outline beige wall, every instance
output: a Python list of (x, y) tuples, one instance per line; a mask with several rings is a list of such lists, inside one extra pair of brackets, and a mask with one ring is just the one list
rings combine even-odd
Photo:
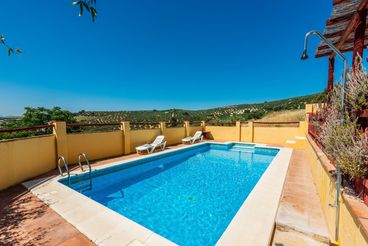
[(20, 139), (3, 141), (0, 142), (0, 190), (19, 183), (28, 179), (42, 174), (56, 167), (56, 152), (55, 135), (43, 136)]
[(134, 130), (130, 131), (131, 137), (131, 152), (135, 152), (135, 147), (148, 143), (152, 143), (155, 139), (157, 136), (161, 134), (161, 130), (159, 129), (147, 129), (143, 130)]
[[(91, 160), (107, 158), (135, 152), (134, 147), (145, 143), (149, 143), (153, 141), (155, 137), (161, 134), (165, 135), (168, 146), (180, 143), (182, 139), (188, 135), (192, 135), (198, 130), (202, 130), (202, 126), (191, 126), (172, 128), (166, 128), (165, 123), (161, 123), (161, 129), (139, 130), (130, 130), (129, 122), (122, 123), (121, 130), (109, 132), (70, 134), (66, 134), (66, 127), (65, 122), (54, 122), (54, 135), (5, 141), (0, 142), (0, 166), (1, 170), (0, 190), (12, 185), (24, 181), (25, 179), (34, 177), (56, 167), (56, 158), (61, 155), (65, 156), (69, 163), (76, 163), (78, 154), (82, 152), (86, 153)], [(242, 126), (239, 121), (235, 126), (207, 126), (203, 125), (203, 129), (210, 132), (215, 140), (222, 141), (236, 141), (268, 143), (285, 145), (285, 146), (297, 148), (301, 147), (303, 140), (297, 140), (295, 144), (285, 144), (286, 139), (295, 139), (296, 136), (305, 132), (305, 123), (298, 128), (289, 128), (285, 127), (271, 128), (264, 128), (254, 127), (252, 122)]]
[(305, 109), (307, 114), (308, 113), (315, 113), (320, 110), (322, 110), (325, 106), (325, 104), (323, 103), (316, 103), (314, 104), (306, 104)]
[(252, 128), (249, 126), (241, 126), (241, 141), (244, 142), (253, 142), (253, 138), (252, 134), (253, 136)]
[(163, 136), (164, 134), (167, 141), (167, 145), (174, 145), (182, 142), (182, 139), (186, 137), (185, 127), (175, 127), (173, 128), (166, 128), (164, 129)]
[[(313, 178), (315, 183), (329, 229), (333, 241), (335, 237), (336, 213), (336, 209), (328, 204), (335, 204), (336, 192), (335, 180), (329, 174), (328, 170), (331, 170), (331, 163), (328, 167), (329, 162), (327, 158), (310, 138), (306, 145), (306, 151)], [(341, 246), (350, 245), (368, 245), (368, 240), (367, 236), (360, 228), (362, 227), (348, 204), (347, 199), (345, 196), (340, 195), (340, 212), (339, 235), (339, 241)]]
[(67, 137), (68, 159), (68, 163), (76, 163), (78, 154), (82, 152), (86, 153), (89, 159), (93, 160), (111, 157), (118, 156), (123, 154), (123, 137), (121, 131), (115, 131), (111, 132), (85, 133), (72, 134), (68, 134)]
[(200, 126), (191, 126), (190, 125), (189, 136), (193, 136), (194, 135), (196, 131), (202, 131), (202, 127)]
[(270, 144), (282, 145), (286, 147), (297, 148), (305, 148), (305, 141), (306, 122), (301, 121), (298, 127), (287, 127), (283, 126), (277, 127), (272, 127), (254, 126), (254, 122), (250, 122), (247, 124), (240, 124), (236, 126), (206, 126), (204, 130), (209, 131), (214, 140), (221, 141), (235, 141), (250, 142)]
[(237, 130), (237, 128), (232, 126), (206, 126), (206, 131), (210, 132), (210, 134), (213, 138), (214, 140), (223, 141), (238, 141)]
[(262, 127), (256, 126), (258, 127), (254, 127), (254, 143), (263, 143), (270, 144), (283, 145), (289, 147), (293, 145), (297, 148), (301, 148), (304, 147), (305, 140), (300, 141), (299, 137), (304, 137), (304, 133), (302, 131), (299, 127)]

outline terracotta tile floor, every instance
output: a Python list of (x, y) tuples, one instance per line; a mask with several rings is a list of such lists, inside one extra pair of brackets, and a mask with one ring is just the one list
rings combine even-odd
[(48, 207), (41, 201), (20, 185), (19, 185), (0, 192), (0, 245), (95, 245), (70, 224)]
[(304, 151), (295, 149), (293, 153), (285, 182), (282, 196), (279, 207), (278, 214), (276, 220), (276, 227), (273, 245), (296, 246), (309, 246), (313, 245), (315, 246), (328, 245), (330, 236), (324, 217), (318, 194), (313, 182), (313, 178), (308, 164), (306, 155)]

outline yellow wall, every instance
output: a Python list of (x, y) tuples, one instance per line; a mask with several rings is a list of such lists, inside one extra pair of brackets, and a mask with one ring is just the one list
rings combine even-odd
[(131, 137), (131, 152), (135, 152), (135, 147), (148, 143), (152, 143), (158, 135), (162, 134), (161, 133), (160, 129), (146, 129), (144, 130), (134, 130), (130, 131)]
[[(286, 127), (282, 126), (278, 127), (268, 127), (254, 126), (253, 122), (236, 126), (206, 126), (204, 130), (209, 131), (214, 140), (223, 141), (235, 141), (250, 142), (270, 144), (282, 145), (286, 147), (297, 148), (305, 148), (305, 141), (306, 122), (301, 121), (298, 127)], [(240, 127), (240, 131), (238, 131), (238, 127)]]
[(185, 128), (183, 127), (175, 127), (171, 128), (165, 128), (163, 135), (165, 135), (165, 137), (167, 141), (167, 145), (174, 145), (182, 142), (182, 139), (186, 137), (185, 134)]
[(201, 131), (202, 131), (202, 127), (200, 126), (190, 126), (189, 136), (192, 136), (196, 133), (194, 132)]
[[(299, 127), (262, 127), (256, 126), (258, 127), (254, 127), (254, 142), (257, 143), (275, 144), (278, 145), (280, 144), (286, 147), (303, 148), (305, 140), (299, 139), (295, 137), (304, 137), (304, 134)], [(296, 141), (292, 142), (289, 141)]]
[(241, 129), (241, 141), (244, 142), (252, 142), (252, 131), (251, 127), (247, 126), (242, 126)]
[(315, 113), (320, 110), (324, 108), (323, 107), (326, 105), (323, 103), (316, 103), (314, 104), (306, 104), (305, 109), (307, 114), (308, 113)]
[[(328, 163), (328, 160), (319, 148), (318, 149), (310, 139), (306, 145), (306, 151), (308, 158), (308, 162), (310, 166), (315, 184), (319, 195), (322, 206), (329, 229), (332, 241), (334, 240), (335, 236), (336, 209), (328, 205), (330, 204), (335, 204), (336, 190), (335, 181), (329, 174), (327, 170), (321, 162), (321, 160)], [(341, 246), (350, 245), (358, 246), (363, 245), (368, 245), (368, 238), (360, 229), (359, 223), (352, 218), (355, 216), (349, 209), (344, 197), (340, 195), (340, 205), (339, 242)]]
[(16, 184), (31, 178), (42, 174), (56, 167), (56, 152), (55, 135), (47, 136), (34, 137), (14, 140), (0, 141), (0, 190)]
[(209, 131), (214, 140), (223, 141), (238, 141), (237, 130), (238, 129), (234, 126), (206, 126), (206, 131)]
[(89, 159), (93, 160), (111, 157), (118, 156), (123, 154), (123, 136), (121, 131), (114, 131), (112, 132), (84, 133), (72, 134), (67, 134), (68, 158), (68, 163), (76, 163), (78, 154), (82, 152), (86, 153)]
[[(65, 122), (54, 122), (54, 136), (46, 136), (6, 141), (0, 143), (0, 163), (2, 179), (0, 189), (7, 187), (12, 184), (21, 182), (28, 178), (32, 178), (49, 170), (56, 166), (56, 160), (57, 156), (62, 155), (66, 157), (68, 163), (76, 163), (78, 154), (82, 152), (86, 153), (91, 161), (92, 160), (112, 157), (135, 152), (135, 147), (142, 144), (152, 142), (156, 136), (161, 134), (165, 135), (168, 146), (180, 143), (183, 138), (186, 137), (186, 128), (192, 136), (197, 130), (202, 130), (201, 126), (182, 127), (172, 128), (166, 128), (164, 123), (161, 124), (161, 129), (139, 130), (130, 130), (128, 122), (122, 123), (122, 130), (110, 132), (87, 133), (73, 134), (66, 134), (66, 127)], [(264, 128), (254, 127), (252, 122), (242, 125), (238, 121), (236, 126), (205, 126), (204, 129), (210, 132), (215, 140), (224, 141), (239, 141), (252, 142), (252, 135), (254, 142), (280, 144), (292, 147), (301, 147), (299, 143), (292, 145), (285, 144), (285, 139), (294, 137), (305, 131), (305, 124), (298, 128), (279, 127), (277, 128)], [(41, 152), (45, 154), (37, 154)]]

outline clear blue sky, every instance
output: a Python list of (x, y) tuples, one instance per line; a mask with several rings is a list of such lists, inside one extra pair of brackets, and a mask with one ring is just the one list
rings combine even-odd
[[(162, 0), (97, 0), (98, 17), (94, 25), (89, 15), (78, 17), (78, 9), (71, 5), (71, 0), (52, 1), (48, 0), (18, 1), (4, 0), (0, 2), (0, 32), (6, 36), (9, 44), (24, 49), (24, 54), (7, 57), (6, 51), (0, 48), (0, 115), (21, 115), (25, 106), (60, 106), (72, 111), (87, 110), (124, 110), (181, 108), (196, 109), (244, 103), (260, 102), (320, 92), (327, 86), (327, 58), (310, 60), (306, 62), (300, 61), (304, 34), (311, 29), (323, 30), (332, 6), (332, 0), (286, 1), (266, 0), (262, 1), (240, 0), (188, 0), (184, 1)], [(310, 49), (311, 58), (317, 43), (315, 37)]]

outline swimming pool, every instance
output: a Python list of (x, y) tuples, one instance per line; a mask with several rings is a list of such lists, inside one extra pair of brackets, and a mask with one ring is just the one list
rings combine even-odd
[[(217, 242), (274, 158), (280, 150), (273, 148), (263, 148), (257, 147), (253, 144), (241, 144), (237, 143), (227, 144), (206, 143), (171, 152), (158, 155), (95, 171), (93, 175), (93, 190), (83, 190), (87, 175), (73, 176), (71, 188), (124, 216), (140, 224), (158, 234), (180, 245), (213, 245)], [(66, 184), (66, 180), (59, 181)]]

